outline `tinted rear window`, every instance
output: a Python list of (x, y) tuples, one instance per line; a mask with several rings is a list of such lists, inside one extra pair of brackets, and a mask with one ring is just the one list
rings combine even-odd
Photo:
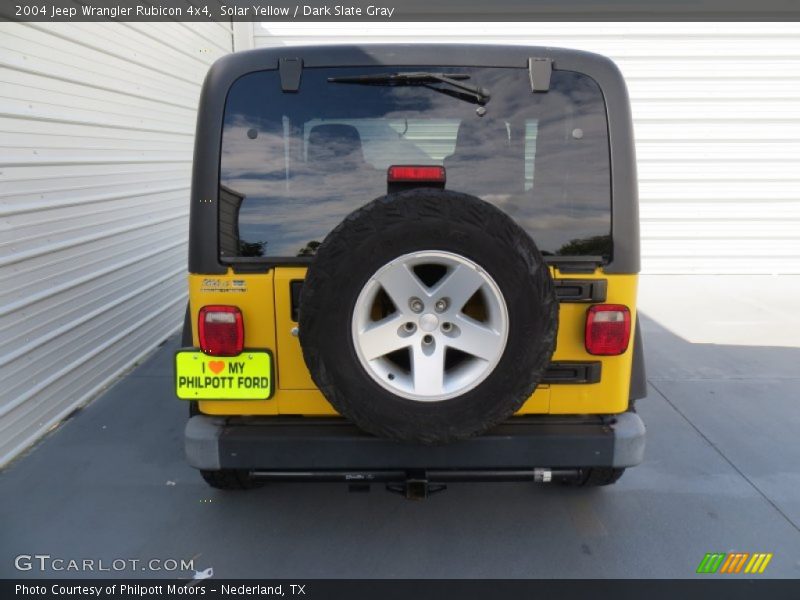
[(479, 196), (503, 209), (528, 231), (545, 255), (593, 255), (611, 258), (611, 202), (608, 134), (602, 93), (593, 79), (575, 72), (553, 71), (550, 92), (532, 94), (527, 69), (493, 68), (424, 68), (428, 72), (469, 74), (468, 84), (486, 87), (492, 93), (482, 117), (476, 104), (420, 86), (355, 85), (329, 82), (327, 78), (421, 70), (389, 67), (367, 68), (305, 68), (299, 93), (282, 93), (278, 71), (253, 72), (237, 80), (231, 88), (225, 110), (220, 171), (220, 256), (226, 258), (245, 256), (284, 257), (310, 256), (324, 238), (348, 213), (387, 192), (386, 171), (390, 165), (440, 165), (446, 167), (446, 188)]

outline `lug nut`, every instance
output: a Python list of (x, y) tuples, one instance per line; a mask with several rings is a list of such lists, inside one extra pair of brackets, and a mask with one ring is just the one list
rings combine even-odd
[(403, 327), (406, 332), (410, 333), (414, 332), (416, 328), (415, 324), (411, 322), (406, 322)]
[(422, 340), (423, 345), (431, 345), (433, 342), (433, 337), (430, 335), (425, 335)]
[(422, 312), (424, 308), (423, 302), (418, 298), (414, 297), (409, 300), (409, 306), (413, 312), (418, 313)]
[(448, 307), (448, 303), (446, 299), (439, 299), (435, 304), (435, 310), (440, 313), (445, 311)]
[(452, 329), (452, 324), (449, 322), (444, 322), (441, 326), (442, 331), (445, 332), (450, 332)]

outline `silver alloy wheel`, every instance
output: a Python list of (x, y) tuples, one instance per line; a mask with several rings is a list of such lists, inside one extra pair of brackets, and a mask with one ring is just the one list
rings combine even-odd
[(442, 401), (461, 395), (476, 387), (494, 370), (506, 347), (509, 325), (507, 307), (501, 291), (490, 275), (474, 262), (457, 254), (441, 251), (421, 251), (401, 256), (379, 269), (364, 286), (357, 299), (352, 316), (352, 336), (357, 355), (364, 369), (382, 387), (403, 398), (419, 401)]

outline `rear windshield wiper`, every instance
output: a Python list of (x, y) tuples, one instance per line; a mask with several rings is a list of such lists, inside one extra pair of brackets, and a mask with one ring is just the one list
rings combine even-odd
[[(461, 82), (471, 77), (467, 74), (453, 73), (448, 74), (428, 72), (404, 72), (404, 73), (364, 75), (333, 77), (328, 77), (328, 82), (337, 83), (372, 85), (419, 85), (460, 99), (467, 100), (482, 105), (489, 101), (491, 96), (489, 90), (485, 88)], [(444, 84), (455, 90), (434, 85), (435, 84)]]

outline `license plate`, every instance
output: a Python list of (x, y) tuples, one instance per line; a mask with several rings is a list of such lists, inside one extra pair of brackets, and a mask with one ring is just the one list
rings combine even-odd
[(246, 351), (235, 357), (213, 357), (196, 350), (179, 350), (175, 356), (175, 375), (176, 393), (179, 399), (190, 400), (265, 400), (272, 396), (273, 386), (272, 367), (273, 363), (271, 353), (264, 351)]

